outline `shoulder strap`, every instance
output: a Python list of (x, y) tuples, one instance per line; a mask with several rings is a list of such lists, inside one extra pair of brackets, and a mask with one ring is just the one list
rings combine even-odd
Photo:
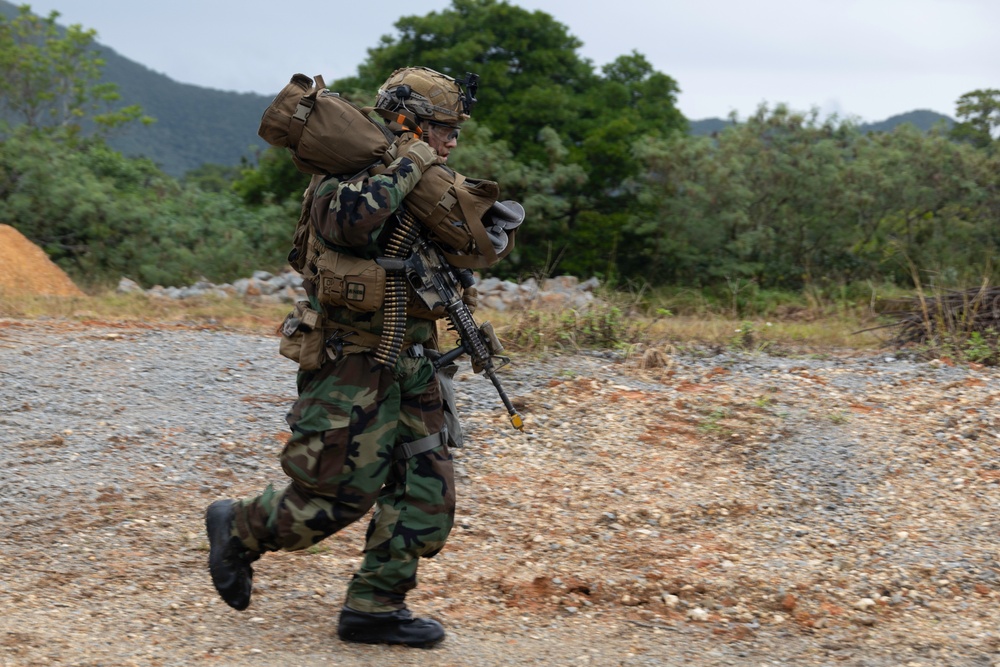
[[(380, 123), (376, 122), (376, 124), (381, 130), (383, 134), (392, 147), (397, 138), (396, 135), (385, 122)], [(372, 106), (361, 107), (361, 111), (368, 117), (373, 111), (378, 115), (382, 116), (383, 114)]]
[(294, 149), (298, 147), (306, 123), (315, 105), (317, 96), (322, 91), (327, 89), (322, 75), (315, 75), (313, 87), (299, 99), (295, 112), (291, 118), (289, 125), (289, 146)]

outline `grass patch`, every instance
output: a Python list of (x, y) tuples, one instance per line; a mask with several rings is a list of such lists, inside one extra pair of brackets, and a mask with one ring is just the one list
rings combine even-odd
[(848, 414), (841, 411), (836, 411), (838, 412), (833, 412), (827, 415), (828, 419), (834, 424), (843, 424), (848, 422), (850, 418)]
[(170, 324), (194, 326), (210, 326), (259, 333), (272, 333), (291, 308), (289, 304), (262, 303), (236, 298), (205, 297), (193, 299), (176, 300), (153, 296), (142, 293), (120, 294), (113, 291), (105, 291), (92, 296), (74, 297), (11, 296), (0, 293), (0, 317), (14, 319), (41, 319), (50, 318), (81, 322), (111, 322), (127, 324)]
[(314, 555), (326, 553), (331, 552), (331, 547), (323, 544), (317, 544), (309, 547), (305, 550), (307, 554)]
[(672, 309), (660, 307), (650, 308), (614, 304), (594, 306), (591, 312), (574, 311), (568, 312), (533, 310), (500, 312), (481, 310), (476, 315), (478, 321), (492, 321), (505, 346), (511, 351), (533, 353), (568, 351), (582, 349), (616, 349), (631, 354), (653, 348), (680, 350), (693, 347), (775, 354), (806, 354), (832, 350), (874, 350), (886, 345), (888, 334), (883, 331), (856, 332), (872, 326), (876, 318), (862, 307), (847, 313), (832, 313), (803, 309), (781, 318), (752, 317), (735, 319), (725, 310), (704, 309), (700, 312), (676, 314)]
[(703, 432), (721, 431), (723, 427), (720, 423), (722, 420), (728, 417), (728, 412), (723, 409), (716, 409), (706, 416), (705, 420), (699, 425), (698, 429)]
[[(588, 308), (552, 310), (542, 309), (499, 311), (482, 308), (476, 313), (477, 322), (492, 321), (509, 352), (531, 354), (588, 349), (618, 350), (630, 357), (656, 348), (674, 351), (702, 347), (723, 351), (736, 350), (776, 354), (810, 354), (832, 349), (875, 349), (884, 345), (890, 332), (877, 330), (860, 334), (853, 333), (872, 325), (874, 318), (866, 307), (856, 306), (849, 310), (812, 305), (804, 295), (795, 301), (792, 294), (772, 298), (766, 313), (743, 313), (735, 319), (728, 303), (715, 303), (690, 291), (646, 293), (641, 295), (605, 291)], [(195, 299), (175, 300), (141, 293), (121, 294), (108, 290), (84, 297), (31, 297), (0, 294), (0, 318), (35, 320), (50, 318), (84, 323), (105, 322), (140, 325), (161, 324), (223, 328), (270, 335), (291, 308), (291, 304), (265, 303), (248, 299), (209, 296)], [(442, 345), (451, 346), (455, 335), (442, 325)]]

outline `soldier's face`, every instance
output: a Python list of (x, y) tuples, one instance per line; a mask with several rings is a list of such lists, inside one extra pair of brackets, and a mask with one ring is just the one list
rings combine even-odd
[(435, 149), (438, 155), (446, 161), (451, 150), (457, 146), (460, 130), (459, 128), (441, 124), (427, 123), (425, 127), (424, 139), (431, 147)]

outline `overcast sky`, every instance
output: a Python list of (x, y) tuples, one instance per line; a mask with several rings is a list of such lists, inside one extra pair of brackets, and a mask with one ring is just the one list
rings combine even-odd
[[(573, 0), (513, 0), (511, 4), (550, 14), (584, 44), (579, 53), (599, 67), (635, 49), (646, 56), (654, 67), (680, 83), (679, 108), (690, 120), (725, 116), (734, 111), (743, 119), (762, 104), (785, 103), (797, 111), (812, 109), (873, 122), (913, 109), (929, 109), (954, 117), (956, 99), (962, 94), (979, 88), (1000, 88), (1000, 0), (624, 0), (596, 2)], [(37, 14), (60, 11), (59, 23), (96, 29), (100, 43), (176, 81), (225, 90), (275, 94), (293, 73), (322, 74), (329, 80), (353, 74), (383, 34), (396, 34), (393, 25), (400, 16), (431, 13), (451, 6), (450, 0), (315, 1), (297, 4), (271, 0), (174, 0), (165, 3), (134, 0), (13, 0), (30, 4)], [(295, 6), (303, 9), (302, 24), (296, 28)]]

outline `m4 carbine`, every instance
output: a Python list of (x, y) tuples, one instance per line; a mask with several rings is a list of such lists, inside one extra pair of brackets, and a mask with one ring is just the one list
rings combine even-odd
[(517, 429), (523, 431), (523, 421), (504, 390), (495, 371), (510, 362), (509, 357), (503, 356), (503, 348), (490, 322), (478, 326), (467, 304), (462, 300), (461, 288), (473, 287), (474, 277), (469, 269), (458, 270), (451, 265), (436, 244), (420, 233), (413, 242), (410, 254), (405, 258), (392, 258), (384, 257), (377, 260), (387, 271), (400, 271), (405, 273), (406, 279), (429, 309), (444, 308), (451, 324), (460, 337), (460, 346), (440, 355), (434, 362), (435, 368), (445, 366), (463, 354), (470, 356), (474, 372), (485, 374), (495, 387), (508, 413), (511, 424)]

